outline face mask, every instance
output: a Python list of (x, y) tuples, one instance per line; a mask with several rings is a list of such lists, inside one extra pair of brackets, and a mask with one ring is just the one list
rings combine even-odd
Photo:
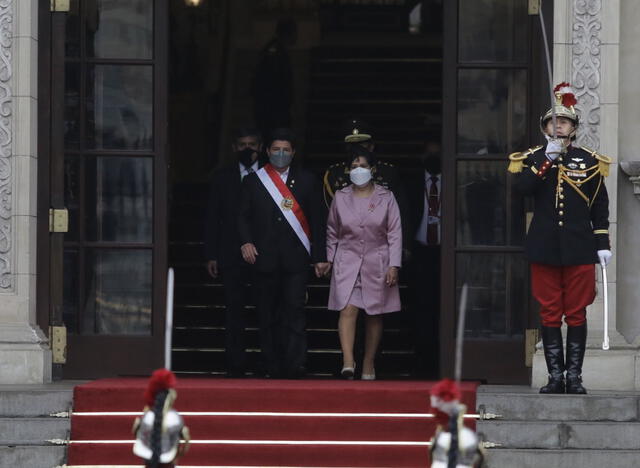
[(354, 184), (358, 186), (362, 186), (368, 183), (372, 179), (371, 169), (359, 167), (350, 170), (350, 179)]
[(281, 151), (270, 153), (269, 156), (269, 160), (272, 165), (277, 168), (284, 168), (290, 165), (293, 157), (292, 153), (288, 151), (280, 150)]
[(253, 149), (249, 147), (244, 149), (236, 152), (236, 156), (239, 162), (246, 167), (249, 167), (254, 163), (253, 156), (257, 151)]

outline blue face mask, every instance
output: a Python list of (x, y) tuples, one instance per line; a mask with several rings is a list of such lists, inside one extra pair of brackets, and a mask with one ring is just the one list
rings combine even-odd
[(290, 165), (293, 157), (292, 153), (288, 151), (281, 150), (277, 152), (271, 152), (269, 155), (269, 160), (271, 164), (275, 167), (280, 169), (286, 167)]

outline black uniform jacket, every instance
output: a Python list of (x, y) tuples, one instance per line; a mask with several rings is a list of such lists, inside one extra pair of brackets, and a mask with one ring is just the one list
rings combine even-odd
[(509, 171), (515, 173), (517, 189), (525, 195), (533, 195), (535, 203), (534, 215), (526, 237), (525, 254), (530, 262), (554, 265), (576, 265), (598, 263), (597, 250), (610, 249), (608, 229), (609, 225), (608, 196), (603, 177), (608, 174), (608, 167), (611, 159), (586, 148), (570, 146), (568, 151), (553, 162), (549, 161), (545, 154), (544, 147), (537, 147), (521, 153), (514, 153), (508, 157), (511, 161)]
[(240, 244), (253, 243), (256, 247), (258, 254), (255, 266), (258, 271), (267, 272), (279, 270), (291, 272), (298, 272), (308, 268), (310, 263), (326, 262), (326, 225), (327, 213), (323, 204), (320, 183), (312, 173), (300, 167), (290, 166), (286, 184), (301, 207), (310, 226), (311, 234), (311, 257), (256, 174), (248, 174), (243, 181), (239, 207), (238, 227), (240, 236)]
[(205, 226), (205, 255), (207, 260), (217, 260), (219, 268), (235, 267), (244, 264), (240, 251), (241, 246), (237, 220), (239, 209), (241, 186), (241, 175), (238, 162), (221, 168), (216, 171), (211, 179)]

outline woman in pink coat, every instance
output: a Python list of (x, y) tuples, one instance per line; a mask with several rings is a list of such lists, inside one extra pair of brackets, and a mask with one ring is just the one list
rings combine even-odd
[(372, 182), (371, 168), (374, 163), (372, 154), (364, 151), (352, 156), (350, 178), (353, 184), (337, 191), (331, 206), (327, 226), (327, 258), (332, 267), (331, 282), (328, 309), (341, 311), (338, 326), (343, 358), (342, 377), (352, 379), (356, 370), (353, 352), (357, 317), (360, 308), (366, 312), (365, 351), (362, 374), (362, 380), (375, 380), (374, 360), (383, 330), (382, 314), (399, 311), (401, 307), (398, 285), (398, 270), (401, 266), (402, 234), (399, 208), (392, 192)]

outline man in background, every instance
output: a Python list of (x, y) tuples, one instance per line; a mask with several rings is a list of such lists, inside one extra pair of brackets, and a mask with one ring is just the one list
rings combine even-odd
[(257, 129), (241, 128), (235, 131), (232, 146), (234, 161), (228, 165), (219, 169), (214, 173), (210, 187), (210, 193), (207, 211), (205, 241), (206, 268), (212, 278), (222, 277), (225, 293), (226, 317), (226, 355), (227, 375), (231, 377), (243, 377), (246, 370), (245, 335), (247, 296), (247, 284), (252, 282), (252, 266), (243, 261), (240, 251), (240, 240), (237, 223), (238, 212), (242, 179), (249, 174), (256, 172), (262, 165), (258, 157), (262, 147), (261, 135)]

